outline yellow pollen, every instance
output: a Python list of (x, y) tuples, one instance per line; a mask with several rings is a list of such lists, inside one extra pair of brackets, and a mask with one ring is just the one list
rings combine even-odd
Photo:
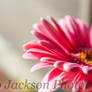
[(92, 51), (84, 51), (86, 52), (81, 52), (80, 57), (81, 61), (84, 62), (91, 64), (92, 64)]
[(81, 52), (81, 59), (84, 59), (82, 60), (86, 59), (87, 55), (87, 53)]

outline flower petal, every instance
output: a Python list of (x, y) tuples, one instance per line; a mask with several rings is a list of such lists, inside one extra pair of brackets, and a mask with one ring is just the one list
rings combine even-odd
[[(50, 71), (45, 75), (45, 76), (42, 81), (42, 85), (44, 83), (48, 85), (44, 88), (39, 89), (39, 91), (37, 92), (50, 92), (58, 88), (59, 86), (60, 88), (60, 83), (55, 83), (57, 82), (57, 78), (60, 74), (62, 71), (58, 69), (54, 69)], [(55, 74), (57, 75), (55, 77), (54, 73)], [(52, 75), (52, 79), (51, 77)], [(55, 70), (55, 73), (54, 72)]]
[(48, 57), (57, 58), (58, 60), (58, 57), (57, 57), (53, 54), (47, 51), (41, 50), (42, 49), (33, 48), (29, 50), (25, 53), (28, 53), (28, 55), (32, 54), (33, 55), (39, 59), (39, 60), (43, 57), (47, 56)]
[[(58, 36), (60, 36), (60, 39), (61, 39), (61, 44), (65, 47), (66, 46), (66, 48), (68, 48), (71, 49), (72, 46), (72, 50), (74, 50), (74, 47), (73, 44), (70, 41), (66, 34), (65, 34), (64, 30), (60, 27), (60, 25), (54, 20), (55, 19), (49, 16), (49, 18), (52, 21), (52, 23), (54, 23), (55, 26), (57, 30), (58, 33)], [(63, 42), (62, 41), (63, 41)], [(68, 46), (68, 47), (67, 47)]]
[(32, 48), (40, 48), (38, 49), (46, 50), (42, 45), (41, 47), (40, 40), (33, 40), (23, 45), (24, 52), (25, 51), (26, 51)]
[(53, 44), (46, 41), (41, 41), (42, 46), (46, 47), (47, 49), (51, 51), (51, 52), (57, 56), (57, 55), (62, 58), (68, 58), (70, 56), (68, 56), (66, 52), (65, 54), (65, 51), (61, 49), (57, 46)]
[(68, 90), (72, 89), (73, 85), (73, 83), (74, 79), (77, 74), (78, 73), (72, 72), (62, 72), (60, 76), (58, 77), (61, 77), (57, 79), (61, 80), (61, 88)]
[(56, 68), (52, 70), (51, 69), (51, 73), (50, 71), (48, 78), (48, 81), (50, 81), (56, 77), (59, 76), (62, 71), (60, 69)]
[(44, 62), (40, 62), (36, 64), (31, 68), (31, 72), (35, 71), (42, 68), (48, 67), (52, 67), (54, 65), (52, 63)]
[(43, 57), (39, 60), (42, 61), (43, 63), (43, 61), (55, 63), (58, 59), (53, 58), (49, 57)]
[(72, 92), (79, 92), (83, 91), (84, 85), (83, 80), (85, 76), (85, 74), (84, 74), (80, 71), (81, 72), (77, 73), (73, 81), (73, 85)]
[(27, 59), (31, 59), (38, 60), (40, 59), (36, 56), (30, 53), (25, 52), (23, 55), (23, 58)]
[(83, 82), (85, 84), (84, 89), (88, 91), (88, 92), (92, 91), (92, 74), (88, 74), (86, 75), (85, 76)]
[(81, 68), (79, 64), (73, 63), (69, 63), (67, 62), (63, 64), (63, 67), (64, 71), (69, 72), (77, 72), (81, 70)]
[(82, 32), (84, 39), (83, 41), (85, 41), (85, 45), (86, 47), (90, 47), (91, 43), (90, 45), (90, 30), (87, 25), (82, 22), (83, 21), (77, 20), (78, 23)]

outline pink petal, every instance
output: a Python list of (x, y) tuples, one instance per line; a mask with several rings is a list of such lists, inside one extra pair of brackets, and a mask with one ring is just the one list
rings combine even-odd
[(57, 68), (56, 68), (52, 70), (51, 70), (48, 77), (48, 81), (50, 81), (56, 77), (59, 76), (62, 71)]
[(79, 25), (81, 30), (84, 37), (84, 40), (82, 40), (86, 42), (85, 43), (86, 47), (90, 47), (90, 34), (88, 26), (81, 21), (79, 20), (77, 20), (77, 21)]
[(68, 24), (65, 23), (67, 22), (63, 19), (59, 21), (60, 28), (61, 27), (64, 31), (64, 32), (66, 35), (68, 39), (71, 43), (75, 50), (77, 47), (78, 47), (76, 41), (74, 34), (74, 32), (72, 32), (69, 28)]
[(40, 62), (36, 64), (31, 68), (31, 72), (35, 71), (42, 68), (48, 67), (52, 67), (54, 65), (52, 63), (44, 62)]
[[(75, 19), (73, 17), (70, 16), (66, 16), (65, 19), (69, 29), (72, 30), (72, 32), (74, 33), (78, 45), (81, 46), (81, 42), (80, 42), (81, 40), (80, 39), (83, 37), (81, 36), (81, 31), (78, 29), (78, 26)], [(80, 38), (81, 37), (81, 38)]]
[(73, 82), (73, 86), (72, 91), (75, 92), (81, 92), (83, 90), (84, 86), (83, 80), (85, 76), (82, 72), (81, 72), (77, 73), (77, 74), (74, 79)]
[(48, 35), (49, 35), (47, 31), (49, 31), (41, 24), (34, 24), (34, 29), (43, 34)]
[(51, 41), (51, 40), (40, 32), (36, 30), (32, 31), (32, 34), (35, 35), (38, 39), (42, 40)]
[(68, 90), (71, 90), (73, 86), (73, 82), (75, 77), (77, 74), (78, 73), (70, 72), (62, 72), (58, 79), (59, 80), (61, 80), (61, 88)]
[[(48, 82), (52, 80), (59, 75), (61, 75), (59, 74), (63, 72), (62, 71), (56, 68), (53, 69), (46, 74), (42, 81), (43, 82)], [(51, 77), (52, 75), (52, 79)]]
[[(57, 34), (57, 30), (50, 24), (45, 19), (42, 19), (42, 20), (47, 25), (51, 26), (50, 28), (52, 29), (50, 29), (48, 31), (47, 26), (44, 26), (43, 24), (36, 24), (34, 25), (35, 30), (37, 30), (39, 33), (41, 33), (42, 35), (44, 35), (44, 36), (48, 36), (49, 39), (53, 40), (54, 42), (56, 42), (56, 43), (61, 45), (61, 42), (64, 44), (65, 43), (65, 41), (63, 42), (61, 40), (59, 40), (61, 38), (61, 35), (59, 33)], [(64, 48), (67, 45), (67, 43), (64, 45)], [(67, 48), (69, 48), (69, 46)], [(53, 35), (52, 34), (53, 34)], [(56, 34), (57, 34), (57, 35)], [(60, 38), (59, 38), (60, 37)], [(72, 49), (72, 48), (71, 49)]]
[(41, 47), (40, 40), (33, 40), (29, 42), (24, 45), (23, 46), (24, 51), (26, 51), (32, 48), (38, 48), (43, 50), (47, 50), (42, 46)]
[(69, 72), (76, 72), (81, 71), (81, 68), (79, 64), (75, 63), (69, 63), (67, 62), (63, 64), (63, 67), (64, 71)]
[(23, 55), (23, 58), (27, 59), (31, 59), (38, 60), (40, 59), (36, 56), (30, 53), (25, 52)]
[(61, 49), (59, 48), (55, 45), (46, 41), (41, 41), (42, 46), (46, 47), (46, 48), (52, 52), (54, 54), (62, 59), (67, 59), (68, 57), (67, 53), (66, 53)]
[(58, 84), (56, 86), (56, 82), (57, 78), (55, 78), (49, 82), (44, 82), (41, 84), (45, 84), (43, 83), (47, 84), (47, 87), (43, 88), (43, 87), (40, 89), (38, 89), (38, 92), (52, 92), (61, 86)]
[[(76, 20), (70, 16), (66, 16), (64, 20), (59, 22), (60, 25), (61, 25), (62, 28), (63, 28), (63, 30), (66, 30), (64, 31), (68, 37), (71, 41), (73, 45), (78, 47), (84, 47), (86, 45), (85, 40), (87, 42), (88, 46), (90, 44), (89, 42), (90, 39), (89, 39), (89, 30), (86, 24), (86, 25), (81, 22), (82, 21)], [(84, 38), (88, 38), (88, 40)], [(85, 31), (84, 33), (83, 31)], [(86, 28), (84, 29), (84, 28)], [(82, 39), (80, 40), (80, 39)], [(68, 31), (68, 32), (67, 32)], [(86, 40), (87, 40), (87, 41)], [(88, 42), (87, 42), (88, 41)]]
[(54, 58), (48, 57), (42, 57), (42, 58), (39, 60), (43, 62), (43, 61), (55, 63), (57, 61), (55, 60), (59, 60)]
[(83, 82), (85, 84), (84, 89), (87, 90), (89, 91), (87, 92), (92, 91), (92, 74), (88, 74), (86, 75), (85, 76)]
[(67, 62), (58, 60), (54, 63), (54, 67), (59, 69), (62, 70), (63, 70), (63, 64)]
[(59, 46), (58, 44), (53, 41), (53, 39), (49, 39), (48, 37), (41, 33), (35, 30), (36, 31), (32, 31), (32, 35), (33, 33), (38, 39), (47, 41), (47, 42), (51, 43), (59, 48), (64, 51), (65, 50), (66, 50), (63, 46)]
[[(43, 83), (47, 83), (49, 84), (48, 87), (49, 88), (43, 88), (39, 89), (39, 91), (37, 92), (49, 92), (53, 91), (59, 87), (60, 87), (59, 83), (60, 84), (59, 82), (56, 86), (56, 82), (58, 75), (63, 71), (61, 71), (57, 69), (52, 69), (54, 70), (49, 71), (45, 76), (42, 81), (42, 85)], [(53, 75), (54, 71), (56, 72), (56, 71), (58, 72), (54, 74), (56, 74), (56, 76)], [(48, 77), (50, 79), (48, 83), (48, 80)], [(50, 77), (51, 75), (52, 77), (53, 78)]]
[(48, 33), (50, 36), (49, 37), (53, 39), (57, 42), (59, 42), (59, 40), (56, 29), (46, 20), (44, 19), (42, 19), (42, 23), (45, 27), (46, 28)]
[(43, 40), (48, 41), (48, 42), (53, 44), (59, 48), (64, 51), (68, 54), (70, 53), (66, 50), (68, 49), (66, 49), (57, 41), (55, 41), (55, 38), (52, 39), (46, 36), (44, 35), (46, 34), (43, 34), (35, 30), (34, 32), (33, 30), (33, 34), (38, 38), (41, 40)]
[(83, 73), (86, 74), (92, 74), (92, 67), (87, 66), (83, 66), (82, 69)]
[[(63, 30), (57, 22), (51, 17), (48, 18), (52, 21), (52, 24), (53, 22), (57, 30), (58, 34), (58, 35), (60, 38), (61, 39), (60, 42), (64, 47), (69, 50), (69, 51), (74, 49), (73, 45), (69, 40), (67, 36), (64, 32)], [(68, 49), (68, 48), (69, 48), (70, 49)], [(71, 50), (71, 48), (72, 48), (72, 49)]]
[(25, 53), (28, 53), (28, 56), (30, 54), (35, 56), (39, 59), (41, 59), (43, 57), (47, 56), (48, 57), (57, 58), (59, 57), (57, 57), (53, 54), (47, 51), (41, 50), (42, 49), (33, 48), (29, 50)]

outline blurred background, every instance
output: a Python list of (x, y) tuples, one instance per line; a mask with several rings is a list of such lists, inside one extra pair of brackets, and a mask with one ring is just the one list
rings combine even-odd
[[(40, 17), (42, 17), (46, 18), (47, 15), (52, 16), (57, 20), (58, 20), (66, 15), (70, 15), (76, 17), (74, 18), (79, 18), (86, 22), (89, 25), (91, 25), (92, 19), (92, 0), (0, 0), (0, 79), (2, 79), (5, 81), (0, 80), (0, 83), (7, 83), (9, 79), (16, 81), (20, 80), (24, 80), (27, 79), (32, 82), (34, 81), (39, 82), (41, 81), (44, 75), (48, 70), (46, 69), (39, 70), (35, 72), (31, 73), (30, 72), (30, 68), (38, 61), (30, 60), (25, 60), (22, 58), (23, 52), (24, 54), (22, 47), (23, 44), (33, 39), (35, 39), (30, 32), (34, 23), (39, 22)], [(0, 91), (1, 92), (36, 92), (38, 91), (30, 90), (22, 90), (8, 89), (10, 90)], [(55, 92), (66, 92), (64, 91), (59, 90)], [(2, 88), (1, 90), (3, 90)]]

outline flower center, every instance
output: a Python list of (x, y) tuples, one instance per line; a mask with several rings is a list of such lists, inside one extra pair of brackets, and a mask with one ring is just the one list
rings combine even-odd
[(92, 64), (92, 51), (88, 50), (90, 51), (85, 51), (80, 53), (80, 57), (81, 61), (89, 64)]

